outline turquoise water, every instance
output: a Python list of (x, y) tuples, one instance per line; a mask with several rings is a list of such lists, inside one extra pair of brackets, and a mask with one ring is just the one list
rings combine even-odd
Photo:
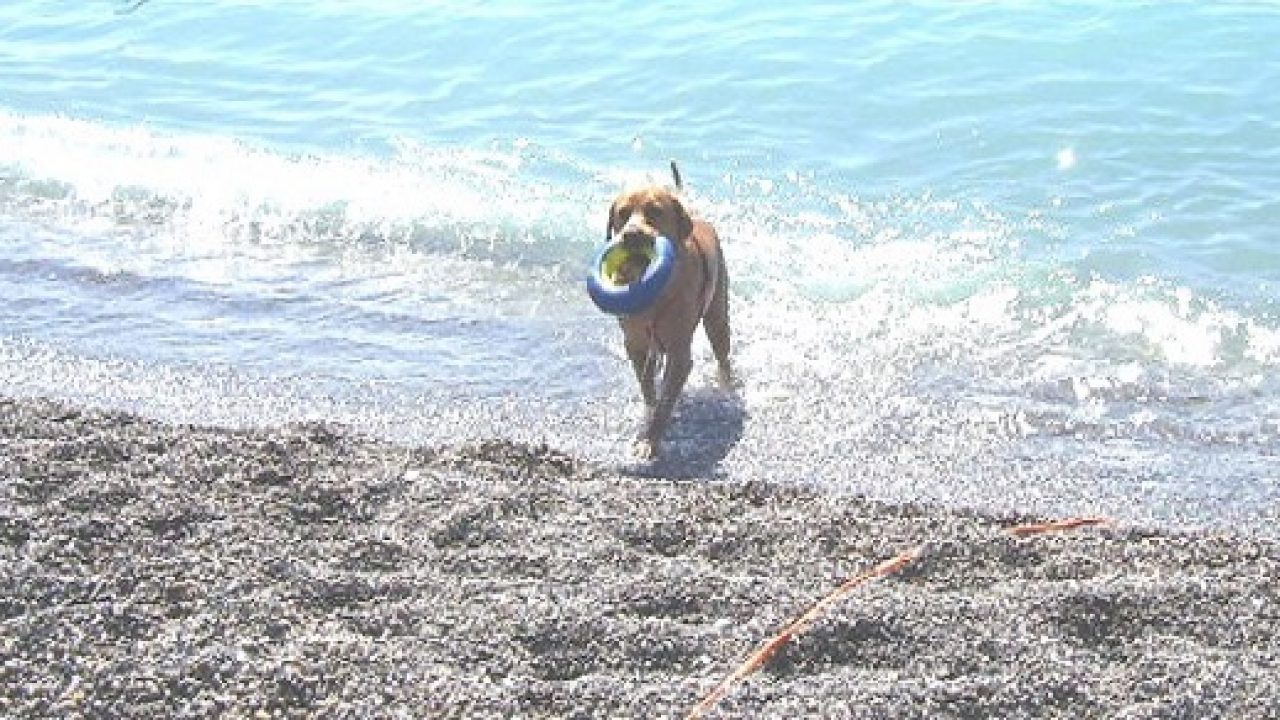
[[(250, 425), (322, 418), (398, 439), (437, 442), (499, 435), (553, 444), (621, 469), (696, 477), (759, 476), (886, 497), (1062, 513), (1098, 512), (1139, 521), (1270, 530), (1280, 499), (1280, 171), (1280, 5), (1261, 3), (798, 3), (775, 7), (736, 2), (619, 4), (336, 2), (17, 2), (0, 6), (0, 390), (10, 395), (47, 395), (185, 421)], [(693, 206), (727, 238), (740, 392), (732, 399), (715, 390), (705, 344), (664, 465), (645, 469), (624, 460), (640, 408), (613, 322), (590, 306), (580, 280), (613, 193), (641, 177), (663, 178), (668, 158), (681, 162)]]

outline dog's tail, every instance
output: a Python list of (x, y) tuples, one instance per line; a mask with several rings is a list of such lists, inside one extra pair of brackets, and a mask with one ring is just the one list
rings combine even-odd
[(675, 187), (679, 191), (683, 191), (683, 187), (682, 178), (677, 164), (675, 160), (670, 160), (670, 166)]

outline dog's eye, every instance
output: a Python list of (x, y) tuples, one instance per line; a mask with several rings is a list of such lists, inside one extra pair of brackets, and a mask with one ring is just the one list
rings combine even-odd
[(661, 220), (664, 216), (665, 212), (663, 207), (659, 205), (651, 205), (646, 208), (646, 215), (651, 218)]

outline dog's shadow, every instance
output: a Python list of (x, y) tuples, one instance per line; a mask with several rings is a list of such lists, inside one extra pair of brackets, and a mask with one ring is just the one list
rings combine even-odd
[(723, 475), (720, 465), (743, 436), (747, 414), (744, 402), (739, 395), (710, 387), (688, 390), (681, 400), (663, 443), (660, 458), (646, 462), (635, 462), (623, 468), (624, 473), (634, 476), (685, 479), (715, 478)]

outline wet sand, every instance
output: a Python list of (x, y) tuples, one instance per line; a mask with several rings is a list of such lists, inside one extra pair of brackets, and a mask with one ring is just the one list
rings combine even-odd
[(920, 506), (897, 506), (770, 483), (767, 477), (691, 480), (621, 477), (551, 449), (497, 441), (465, 447), (413, 448), (372, 441), (334, 427), (314, 425), (247, 431), (178, 426), (47, 402), (0, 399), (0, 717), (216, 717), (682, 717), (734, 667), (802, 610), (847, 579), (903, 551), (923, 547), (923, 555), (897, 574), (858, 588), (723, 699), (711, 717), (1006, 718), (1280, 718), (1280, 548), (1271, 540), (1112, 526), (1017, 539), (1007, 528), (1036, 518), (993, 516)]

